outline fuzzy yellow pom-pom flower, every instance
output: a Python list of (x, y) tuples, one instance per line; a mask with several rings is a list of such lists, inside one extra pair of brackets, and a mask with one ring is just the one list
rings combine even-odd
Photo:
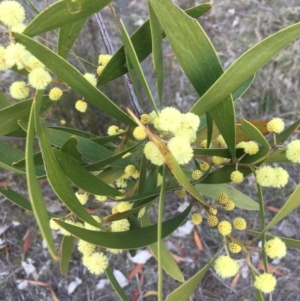
[(203, 148), (207, 148), (207, 140), (206, 139), (202, 141), (201, 142), (200, 146)]
[(287, 159), (291, 161), (292, 162), (296, 163), (300, 163), (300, 140), (295, 140), (291, 142), (287, 145), (286, 155)]
[(112, 55), (106, 54), (100, 54), (98, 59), (98, 63), (103, 66), (107, 65), (110, 60), (112, 57)]
[(150, 142), (147, 142), (144, 148), (144, 153), (147, 159), (149, 160), (155, 165), (161, 166), (164, 162), (164, 160), (160, 152), (156, 146), (152, 141), (148, 141)]
[(224, 205), (224, 209), (227, 211), (231, 211), (234, 210), (235, 206), (234, 202), (230, 200), (228, 200), (228, 202)]
[(116, 186), (120, 188), (126, 188), (127, 186), (127, 181), (126, 177), (121, 176), (123, 177), (118, 178), (115, 183), (116, 183)]
[(198, 225), (201, 224), (202, 220), (203, 219), (201, 214), (199, 213), (196, 213), (192, 214), (191, 220), (194, 225)]
[(245, 219), (241, 217), (236, 217), (233, 221), (233, 227), (238, 230), (245, 230), (247, 226), (247, 223)]
[(133, 132), (133, 136), (138, 140), (144, 140), (147, 136), (146, 131), (140, 126), (139, 126), (135, 128)]
[(170, 139), (168, 143), (168, 147), (175, 159), (179, 164), (185, 164), (189, 163), (193, 156), (193, 150), (192, 148), (186, 139), (179, 137), (174, 137)]
[(208, 170), (210, 165), (206, 162), (204, 161), (205, 162), (201, 162), (200, 165), (201, 170), (206, 171)]
[(86, 112), (88, 105), (85, 101), (81, 100), (78, 100), (77, 102), (76, 100), (75, 107), (78, 111), (82, 113)]
[(41, 63), (37, 58), (32, 55), (30, 55), (25, 64), (27, 70), (28, 69), (30, 71), (34, 69), (39, 67), (43, 68), (45, 67), (44, 64)]
[(243, 141), (239, 142), (236, 146), (236, 148), (245, 148), (247, 143), (248, 142)]
[(275, 117), (270, 121), (267, 124), (267, 129), (270, 133), (274, 133), (278, 134), (282, 132), (284, 129), (284, 125), (285, 127), (284, 121), (280, 118)]
[(55, 222), (53, 218), (51, 218), (49, 222), (49, 225), (52, 230), (60, 230), (61, 228), (59, 224)]
[(248, 155), (253, 155), (257, 153), (259, 150), (258, 144), (254, 141), (250, 141), (248, 142), (244, 142), (243, 146), (245, 153), (250, 154)]
[(94, 74), (90, 73), (86, 73), (85, 72), (84, 77), (91, 85), (96, 86), (97, 82), (96, 76)]
[(26, 26), (25, 24), (20, 23), (11, 27), (12, 32), (21, 33), (25, 30)]
[(179, 128), (174, 134), (175, 137), (180, 137), (186, 140), (190, 143), (193, 143), (196, 139), (196, 132), (195, 132), (192, 130), (183, 128)]
[(217, 197), (217, 199), (219, 203), (224, 205), (229, 201), (229, 197), (227, 193), (224, 192), (220, 193)]
[(189, 112), (185, 114), (180, 115), (183, 117), (181, 117), (182, 119), (180, 127), (182, 129), (190, 130), (194, 132), (196, 132), (198, 129), (200, 124), (200, 120), (199, 116), (198, 116), (193, 113)]
[(264, 293), (270, 293), (273, 291), (274, 291), (276, 284), (276, 279), (272, 274), (266, 273), (264, 273), (260, 275), (255, 277), (254, 286), (257, 289), (263, 292)]
[(99, 195), (95, 195), (95, 199), (98, 201), (102, 202), (106, 201), (108, 197), (107, 196)]
[(112, 222), (111, 227), (111, 231), (114, 232), (119, 232), (128, 231), (130, 229), (130, 225), (127, 219), (120, 219), (122, 220), (114, 221)]
[(269, 257), (273, 259), (276, 258), (281, 258), (285, 256), (286, 256), (286, 246), (285, 244), (280, 238), (276, 237), (266, 242), (264, 246), (264, 249), (266, 253)]
[(131, 176), (133, 179), (138, 179), (140, 176), (140, 171), (136, 170), (135, 171)]
[(118, 127), (119, 126), (113, 125), (109, 127), (107, 131), (107, 134), (110, 136), (119, 134), (123, 132), (123, 130)]
[(75, 194), (77, 198), (82, 205), (85, 205), (88, 200), (88, 193), (84, 192), (85, 193), (79, 193), (78, 190)]
[(29, 84), (34, 88), (38, 90), (43, 90), (50, 83), (52, 79), (50, 75), (47, 71), (40, 67), (34, 69), (29, 73), (28, 78)]
[(4, 47), (0, 46), (0, 71), (4, 71), (10, 68), (11, 67), (13, 66), (8, 66), (8, 63), (7, 65), (5, 55), (6, 51)]
[(150, 115), (148, 114), (143, 114), (140, 116), (140, 120), (142, 124), (149, 124), (151, 119)]
[(105, 66), (100, 65), (100, 67), (99, 65), (96, 71), (98, 76), (100, 76), (103, 71), (105, 67)]
[(210, 207), (209, 209), (209, 213), (212, 215), (217, 215), (218, 210), (216, 209), (218, 208)]
[(212, 162), (217, 165), (219, 165), (223, 164), (226, 160), (226, 158), (215, 156), (212, 157)]
[(80, 252), (85, 255), (89, 255), (88, 256), (92, 254), (95, 250), (96, 249), (96, 245), (92, 244), (80, 239), (78, 242), (77, 247)]
[(228, 249), (233, 253), (239, 253), (241, 250), (241, 246), (234, 242), (230, 242), (228, 246)]
[(176, 193), (179, 199), (180, 198), (184, 198), (186, 195), (186, 191), (183, 187), (182, 189), (178, 190)]
[[(100, 228), (94, 226), (86, 222), (84, 224), (84, 228), (88, 230), (96, 231), (100, 231)], [(101, 219), (97, 216), (96, 215), (92, 215), (92, 217), (96, 222), (100, 224), (101, 223)]]
[(232, 230), (232, 228), (231, 224), (227, 221), (222, 221), (220, 222), (219, 222), (218, 226), (218, 230), (221, 235), (226, 236), (230, 234)]
[(127, 165), (125, 168), (124, 172), (126, 173), (124, 174), (131, 175), (136, 171), (136, 169), (134, 165)]
[(209, 226), (213, 227), (217, 226), (219, 222), (218, 218), (214, 215), (209, 215), (207, 218), (207, 222)]
[(12, 43), (5, 49), (5, 53), (4, 56), (6, 63), (7, 67), (10, 68), (15, 65), (16, 65), (18, 70), (19, 70), (23, 69), (30, 55), (30, 54), (22, 44), (18, 43)]
[(10, 93), (13, 98), (16, 99), (21, 100), (26, 98), (27, 97), (28, 97), (30, 91), (29, 88), (24, 81), (17, 81), (12, 84), (9, 89), (10, 89)]
[(133, 203), (127, 202), (121, 202), (117, 205), (116, 206), (117, 213), (118, 211), (119, 213), (127, 211), (131, 209), (133, 205)]
[(164, 131), (175, 133), (176, 131), (180, 127), (182, 119), (182, 115), (180, 111), (175, 108), (171, 107), (167, 107), (163, 109), (162, 110), (159, 116), (159, 128)]
[(25, 11), (22, 5), (16, 1), (6, 0), (7, 1), (2, 1), (0, 4), (0, 21), (4, 24), (9, 27), (23, 23), (25, 19)]
[(218, 275), (223, 278), (227, 278), (235, 276), (238, 272), (239, 270), (239, 266), (237, 262), (229, 257), (230, 256), (221, 255), (223, 256), (218, 257), (215, 262), (214, 267), (215, 270)]
[[(71, 236), (71, 235), (68, 231), (61, 227), (60, 228), (61, 235), (62, 234), (66, 236)], [(75, 226), (75, 222), (71, 220), (66, 220), (62, 221), (64, 222), (71, 225)]]
[(59, 100), (62, 96), (63, 95), (63, 91), (59, 88), (55, 87), (56, 88), (52, 88), (49, 93), (49, 96), (50, 100), (55, 101)]
[(237, 171), (233, 171), (230, 176), (230, 178), (233, 183), (237, 183), (238, 184), (243, 182), (244, 177), (243, 175), (240, 171), (236, 170)]
[(286, 186), (287, 182), (288, 184), (289, 174), (288, 175), (287, 171), (280, 167), (276, 167), (275, 169), (274, 167), (274, 181), (272, 187), (276, 188), (280, 188)]
[(195, 180), (199, 180), (201, 178), (202, 174), (203, 173), (199, 170), (194, 170), (192, 173), (192, 179)]
[(218, 135), (216, 139), (218, 144), (218, 146), (222, 147), (226, 147), (226, 143), (222, 135), (220, 135), (222, 134)]
[(255, 171), (256, 176), (256, 180), (258, 184), (264, 187), (269, 187), (273, 186), (275, 178), (275, 175), (274, 170), (272, 167), (268, 166), (264, 166)]
[(108, 261), (107, 256), (102, 253), (96, 252), (89, 256), (89, 257), (86, 262), (86, 266), (90, 273), (92, 274), (99, 275), (103, 273), (104, 273), (108, 266)]

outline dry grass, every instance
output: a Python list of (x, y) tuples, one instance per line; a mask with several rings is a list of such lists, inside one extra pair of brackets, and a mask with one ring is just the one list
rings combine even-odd
[[(15, 301), (52, 300), (49, 289), (31, 285), (27, 290), (17, 290), (15, 279), (28, 278), (20, 266), (22, 258), (21, 254), (24, 234), (31, 229), (32, 239), (30, 247), (26, 253), (24, 258), (33, 258), (40, 280), (50, 283), (58, 298), (62, 301), (102, 300), (109, 301), (120, 300), (108, 284), (101, 292), (94, 290), (99, 278), (89, 275), (81, 264), (79, 254), (75, 250), (70, 265), (69, 275), (61, 275), (57, 264), (53, 262), (42, 245), (41, 238), (31, 214), (26, 213), (2, 198), (0, 210), (0, 225), (9, 224), (10, 228), (6, 232), (8, 247), (0, 251), (0, 300)], [(288, 25), (293, 24), (299, 20), (300, 7), (298, 0), (269, 0), (218, 0), (209, 14), (201, 18), (200, 22), (212, 40), (225, 68), (246, 50), (263, 38)], [(293, 122), (299, 113), (299, 99), (300, 41), (298, 40), (289, 46), (261, 70), (257, 74), (253, 85), (236, 105), (237, 118), (266, 119), (275, 115), (284, 118), (288, 124)], [(198, 227), (204, 248), (202, 252), (198, 250), (192, 237), (178, 238), (170, 237), (165, 242), (171, 251), (179, 256), (193, 259), (193, 262), (180, 262), (180, 267), (187, 279), (196, 273), (213, 255), (220, 243), (216, 231), (204, 226)], [(234, 291), (230, 293), (230, 282), (218, 278), (213, 271), (209, 271), (191, 300), (211, 301), (216, 300), (228, 301), (255, 300), (249, 279), (240, 278)], [(166, 46), (166, 71), (167, 75), (165, 97), (166, 103), (175, 103), (186, 110), (198, 97), (177, 65), (169, 47)], [(283, 275), (278, 278), (278, 285), (273, 300), (282, 300), (289, 301), (300, 300), (299, 275), (299, 251), (290, 249), (287, 256), (277, 266)], [(92, 117), (83, 119), (76, 114), (69, 115), (69, 107), (75, 99), (70, 99), (65, 107), (57, 108), (53, 111), (56, 115), (51, 122), (57, 124), (61, 118), (67, 119), (69, 125), (86, 129), (92, 128), (95, 133), (101, 132), (98, 122), (93, 121), (103, 116), (90, 111)], [(76, 45), (78, 53), (88, 53), (88, 59), (94, 61), (99, 51), (103, 51), (103, 46), (97, 34), (95, 23), (89, 22), (85, 28), (84, 34)], [(280, 207), (299, 181), (299, 167), (289, 167), (291, 181), (286, 189), (278, 191), (268, 190), (265, 194), (267, 204)], [(127, 26), (133, 30), (137, 21), (146, 19), (145, 6), (146, 1), (132, 1), (126, 6), (119, 1), (123, 16), (127, 17)], [(298, 209), (284, 221), (280, 223), (274, 233), (300, 239), (298, 228), (300, 221)], [(143, 293), (156, 289), (156, 263), (152, 258), (143, 269), (145, 280), (141, 288)], [(13, 188), (26, 196), (26, 186), (23, 178), (1, 170), (0, 179), (8, 183)], [(111, 256), (110, 261), (112, 268), (119, 268), (126, 276), (135, 266), (124, 254), (120, 256)], [(67, 293), (67, 286), (77, 276), (84, 281), (70, 297)], [(118, 84), (117, 88), (113, 85), (106, 87), (108, 95), (115, 99), (124, 94)], [(139, 284), (139, 280), (134, 278), (124, 290), (130, 299)], [(256, 197), (253, 180), (249, 178), (242, 190), (254, 198)], [(179, 283), (166, 276), (164, 294), (169, 294)], [(240, 212), (241, 215), (246, 215), (250, 225), (257, 227), (259, 222), (256, 214), (249, 212)], [(168, 201), (166, 207), (166, 215), (172, 215), (178, 204)], [(55, 198), (49, 186), (45, 184), (44, 189), (47, 200), (54, 202)], [(194, 1), (181, 0), (177, 2), (184, 8), (198, 3)], [(151, 77), (151, 63), (146, 68), (148, 76)], [(267, 211), (267, 221), (273, 217), (274, 213)], [(19, 221), (21, 226), (13, 227), (11, 221)], [(118, 45), (116, 31), (110, 26), (116, 41)], [(59, 247), (61, 237), (57, 237), (56, 242)], [(127, 101), (125, 96), (119, 100), (123, 103)], [(146, 301), (157, 300), (153, 296)], [(105, 18), (109, 18), (109, 14), (104, 13)], [(93, 38), (94, 43), (87, 42)]]

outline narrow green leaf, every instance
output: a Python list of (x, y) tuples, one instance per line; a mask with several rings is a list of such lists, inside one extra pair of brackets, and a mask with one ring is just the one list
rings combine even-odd
[(109, 266), (105, 271), (105, 273), (115, 291), (118, 295), (122, 301), (128, 301), (128, 300), (122, 288), (118, 282), (116, 278), (110, 268)]
[(298, 207), (300, 206), (300, 185), (298, 185), (295, 189), (294, 191), (288, 199), (283, 206), (270, 222), (259, 235), (260, 236), (275, 226), (275, 225), (289, 214)]
[[(0, 190), (0, 194), (1, 194), (9, 200), (18, 206), (30, 212), (33, 212), (33, 210), (30, 202), (24, 197), (18, 193), (8, 187), (4, 189), (2, 189)], [(54, 217), (59, 218), (59, 216), (58, 215), (47, 212), (47, 214), (49, 218)]]
[[(179, 8), (175, 6), (171, 0), (149, 0), (155, 12), (173, 50), (184, 72), (199, 95), (203, 95), (223, 73), (222, 67), (216, 52), (208, 37), (197, 20), (191, 18), (187, 15)], [(232, 96), (229, 94), (224, 97), (224, 101), (220, 105), (208, 111), (220, 131), (226, 142), (228, 148), (233, 158), (235, 155), (235, 114)], [(192, 111), (199, 116), (203, 115), (196, 112)]]
[(41, 62), (47, 66), (47, 68), (55, 74), (70, 87), (79, 94), (83, 96), (85, 99), (98, 108), (109, 115), (129, 125), (135, 125), (132, 119), (100, 91), (87, 80), (83, 76), (80, 72), (69, 63), (58, 55), (46, 47), (32, 39), (22, 34), (14, 33), (16, 40), (25, 46), (28, 51), (38, 58)]
[(228, 149), (223, 149), (213, 148), (207, 149), (209, 148), (201, 148), (197, 149), (193, 149), (194, 154), (198, 155), (209, 156), (216, 156), (226, 158), (231, 158), (231, 155)]
[(251, 76), (281, 50), (294, 40), (300, 36), (300, 23), (296, 23), (276, 33), (261, 41), (247, 51), (234, 62), (217, 80), (210, 88), (194, 105), (190, 111), (196, 114), (201, 115), (210, 110), (223, 101), (227, 97), (237, 89)]
[(251, 85), (255, 77), (255, 74), (254, 74), (248, 79), (239, 87), (232, 93), (232, 97), (234, 102), (238, 100), (241, 96), (243, 96)]
[(63, 26), (77, 22), (80, 20), (85, 19), (89, 16), (95, 13), (103, 8), (111, 2), (111, 0), (92, 1), (88, 0), (70, 1), (72, 0), (61, 0), (51, 5), (46, 9), (37, 15), (28, 25), (24, 31), (24, 34), (30, 36), (35, 36), (53, 29), (63, 27)]
[[(125, 55), (124, 46), (122, 47), (118, 49), (101, 74), (98, 84), (104, 84), (113, 80), (123, 75), (129, 71), (126, 67), (126, 59)], [(148, 19), (144, 24), (135, 31), (131, 37), (131, 40), (137, 55), (140, 62), (142, 61), (151, 53), (152, 49), (151, 33), (149, 21)], [(194, 7), (187, 10), (186, 9), (186, 13), (193, 18), (197, 18), (204, 14), (211, 9), (212, 5), (209, 3), (204, 3)], [(162, 36), (165, 37), (165, 35)]]
[[(28, 100), (21, 101), (15, 104), (12, 104), (0, 110), (0, 136), (4, 135), (13, 131), (19, 128), (18, 120), (22, 120), (27, 121), (29, 117), (30, 111), (31, 106), (33, 101), (32, 99), (28, 99)], [(42, 101), (41, 112), (43, 112), (51, 106), (52, 106), (54, 102), (50, 100), (48, 96), (43, 96)]]
[(86, 163), (82, 160), (82, 155), (79, 151), (77, 147), (78, 146), (78, 142), (77, 138), (73, 136), (67, 140), (61, 148), (60, 151), (72, 158), (75, 162), (81, 165)]
[[(176, 280), (182, 282), (184, 281), (184, 276), (174, 259), (171, 255), (166, 246), (162, 244), (161, 246), (162, 258), (162, 267), (166, 273)], [(149, 217), (147, 213), (146, 213), (142, 216), (141, 221), (143, 227), (147, 227), (151, 225), (153, 225), (152, 224)], [(154, 243), (149, 246), (153, 255), (156, 259), (156, 261), (158, 257), (157, 250), (157, 243)]]
[[(142, 228), (138, 228), (123, 232), (105, 232), (88, 230), (84, 229), (56, 220), (59, 225), (68, 231), (73, 235), (81, 239), (93, 244), (107, 248), (122, 249), (135, 249), (147, 246), (157, 241), (157, 225), (153, 225), (148, 227)], [(192, 203), (183, 212), (168, 220), (162, 223), (162, 238), (166, 237), (176, 230), (186, 218), (192, 207)]]
[(64, 26), (60, 28), (59, 33), (57, 47), (57, 54), (63, 58), (66, 58), (70, 51), (77, 37), (84, 25), (86, 21), (86, 19), (82, 19), (77, 22)]
[(0, 109), (1, 107), (4, 108), (10, 106), (11, 104), (6, 98), (2, 92), (0, 90)]
[(297, 164), (291, 161), (287, 159), (286, 154), (286, 150), (276, 150), (271, 156), (267, 158), (265, 162), (268, 163), (282, 163)]
[(239, 125), (239, 129), (243, 132), (249, 137), (253, 140), (259, 143), (263, 146), (268, 149), (272, 148), (266, 139), (258, 129), (251, 123), (244, 119), (243, 119), (241, 124)]
[(60, 266), (60, 270), (62, 274), (67, 274), (69, 269), (69, 263), (71, 258), (74, 241), (74, 237), (70, 236), (64, 236), (62, 242), (61, 249)]
[[(43, 160), (41, 152), (37, 152), (39, 153), (35, 153), (33, 156), (34, 165), (36, 166), (40, 165), (41, 167), (43, 164)], [(23, 159), (13, 163), (13, 167), (20, 168), (24, 167), (24, 169), (26, 165), (26, 161), (24, 157)]]
[[(105, 138), (107, 137), (100, 137), (91, 133), (87, 132), (77, 129), (70, 128), (64, 127), (48, 127), (48, 129), (52, 129), (58, 131), (66, 132), (74, 135), (89, 139)], [(111, 137), (110, 135), (109, 138)], [(100, 142), (99, 144), (101, 144)]]
[(72, 190), (68, 181), (65, 175), (58, 165), (53, 155), (52, 150), (47, 132), (45, 126), (41, 122), (38, 115), (36, 114), (35, 124), (43, 157), (49, 183), (56, 194), (67, 207), (82, 220), (97, 227), (101, 227), (91, 216), (85, 209), (79, 201)]
[(53, 149), (52, 151), (54, 155), (56, 161), (64, 173), (67, 178), (75, 185), (85, 191), (89, 193), (97, 195), (115, 196), (119, 196), (123, 195), (119, 191), (102, 181), (98, 178), (79, 165), (74, 159), (59, 150)]
[(199, 271), (192, 277), (172, 292), (167, 299), (167, 301), (183, 301), (188, 300), (189, 297), (193, 292), (199, 285), (203, 278), (206, 274), (211, 266), (218, 255), (220, 251), (218, 251), (212, 259)]
[(26, 145), (26, 171), (28, 190), (30, 200), (34, 215), (42, 235), (46, 242), (49, 252), (54, 260), (58, 260), (54, 243), (52, 236), (52, 232), (49, 225), (49, 221), (45, 203), (42, 195), (40, 187), (36, 178), (35, 170), (33, 162), (33, 152), (34, 136), (34, 132), (35, 110), (36, 102), (41, 101), (42, 95), (42, 91), (38, 91), (36, 95), (30, 112), (28, 127)]
[(157, 110), (156, 109), (155, 101), (154, 100), (149, 86), (146, 80), (145, 76), (141, 67), (139, 63), (139, 61), (129, 36), (123, 23), (121, 19), (120, 23), (121, 35), (122, 41), (125, 47), (126, 53), (127, 54), (138, 78), (146, 94), (152, 105), (153, 109)]
[(155, 74), (156, 84), (156, 88), (160, 105), (160, 109), (162, 106), (163, 81), (164, 78), (163, 59), (162, 45), (163, 31), (155, 13), (149, 1), (148, 3), (149, 19), (150, 23), (151, 33), (152, 47), (153, 65)]

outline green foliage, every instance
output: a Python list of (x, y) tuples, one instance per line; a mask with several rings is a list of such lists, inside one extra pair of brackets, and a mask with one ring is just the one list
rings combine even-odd
[[(224, 248), (228, 255), (233, 243), (242, 250), (239, 259), (248, 265), (254, 281), (259, 272), (249, 262), (249, 253), (255, 240), (262, 238), (263, 244), (275, 237), (269, 231), (280, 221), (300, 206), (300, 186), (296, 187), (283, 206), (269, 223), (265, 224), (265, 205), (261, 187), (283, 188), (288, 182), (286, 171), (275, 168), (261, 180), (258, 174), (261, 167), (272, 163), (300, 163), (295, 150), (290, 150), (285, 145), (300, 125), (300, 118), (287, 128), (273, 131), (267, 121), (236, 120), (234, 103), (246, 92), (252, 83), (255, 73), (282, 49), (300, 36), (300, 22), (285, 28), (253, 46), (224, 71), (217, 53), (204, 30), (196, 19), (211, 9), (211, 4), (205, 3), (183, 11), (170, 0), (148, 0), (149, 19), (130, 37), (122, 21), (117, 24), (123, 44), (114, 55), (99, 57), (98, 77), (82, 74), (66, 59), (88, 18), (108, 5), (112, 1), (67, 0), (57, 2), (41, 12), (32, 20), (22, 33), (15, 33), (8, 27), (8, 38), (5, 46), (24, 45), (29, 53), (46, 66), (39, 67), (51, 75), (53, 85), (64, 86), (63, 97), (73, 89), (79, 95), (83, 106), (91, 105), (114, 119), (107, 130), (108, 136), (101, 136), (75, 128), (47, 126), (50, 108), (59, 106), (65, 99), (53, 100), (51, 93), (44, 95), (47, 88), (31, 89), (35, 97), (17, 102), (10, 100), (0, 91), (0, 135), (6, 138), (0, 141), (0, 168), (26, 175), (29, 200), (10, 188), (0, 190), (0, 194), (22, 208), (33, 213), (41, 233), (54, 260), (60, 260), (61, 273), (68, 273), (74, 242), (78, 237), (84, 244), (83, 263), (89, 271), (96, 274), (105, 273), (121, 300), (127, 300), (125, 293), (118, 283), (109, 266), (97, 271), (88, 263), (93, 254), (129, 250), (133, 255), (136, 249), (149, 246), (158, 263), (158, 300), (163, 301), (163, 271), (172, 278), (183, 283), (166, 300), (187, 300), (212, 266), (220, 277), (226, 278), (230, 267), (226, 270), (214, 263)], [(247, 228), (242, 240), (235, 234), (225, 235), (211, 260), (189, 279), (185, 281), (183, 273), (164, 244), (163, 239), (175, 231), (186, 219), (192, 210), (205, 215), (202, 222), (213, 228), (219, 224), (219, 219), (228, 220), (235, 226), (228, 213), (236, 208), (248, 210), (260, 217), (260, 230)], [(167, 109), (164, 100), (164, 66), (163, 41), (164, 37), (170, 45), (184, 73), (200, 97), (191, 107), (189, 113), (184, 114), (172, 107)], [(138, 96), (139, 111), (147, 115), (137, 116), (128, 109), (128, 114), (96, 86), (112, 81), (128, 72), (134, 87), (126, 81), (132, 98), (142, 86), (147, 102)], [(38, 181), (42, 178), (49, 183), (58, 199), (66, 206), (66, 211), (54, 216), (46, 210), (44, 197)], [(167, 201), (166, 195), (175, 192), (189, 202), (189, 206), (182, 212), (163, 222), (163, 216)], [(29, 65), (28, 53), (22, 53), (11, 69), (25, 78), (29, 77), (29, 83), (33, 87), (32, 72), (35, 67)], [(252, 174), (258, 183), (258, 202), (242, 192), (238, 184)], [(32, 37), (59, 28), (55, 51)], [(155, 86), (152, 90), (140, 63), (151, 53), (155, 78)], [(57, 255), (51, 231), (58, 228), (64, 235), (61, 246), (61, 254)], [(7, 137), (25, 140), (26, 147), (24, 152), (9, 143)], [(300, 248), (300, 241), (289, 238), (279, 237), (289, 247)], [(116, 201), (112, 212), (105, 215), (102, 207), (110, 201)], [(150, 208), (158, 203), (157, 218), (150, 222)], [(269, 266), (266, 250), (261, 250), (265, 269)], [(255, 289), (257, 300), (264, 300), (262, 292)], [(93, 217), (86, 205), (88, 201), (95, 210)], [(257, 150), (249, 149), (253, 141), (257, 143)], [(152, 113), (143, 110), (150, 102)], [(10, 56), (6, 56), (3, 62), (8, 64)], [(295, 154), (291, 162), (290, 151)], [(44, 80), (39, 77), (36, 82)]]

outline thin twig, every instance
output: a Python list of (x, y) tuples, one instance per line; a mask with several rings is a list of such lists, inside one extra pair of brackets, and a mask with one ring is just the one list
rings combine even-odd
[[(100, 33), (103, 39), (108, 54), (113, 55), (114, 53), (114, 48), (111, 42), (110, 37), (108, 33), (100, 12), (99, 12), (95, 14)], [(143, 114), (143, 111), (137, 99), (133, 86), (130, 81), (129, 77), (125, 74), (123, 77), (123, 80), (127, 89), (127, 91), (129, 95), (130, 100), (135, 110), (137, 115), (139, 115)]]

